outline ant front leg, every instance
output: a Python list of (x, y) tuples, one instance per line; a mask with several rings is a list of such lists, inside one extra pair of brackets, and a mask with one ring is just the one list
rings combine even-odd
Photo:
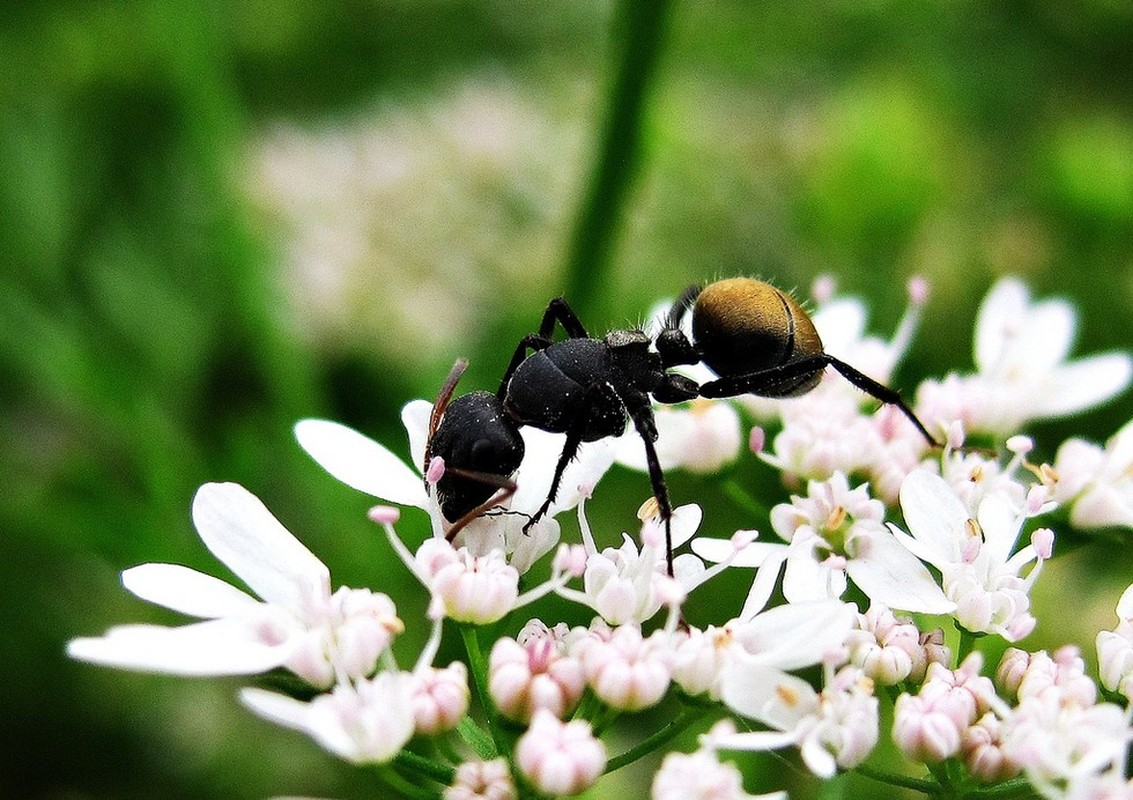
[(658, 437), (654, 414), (648, 396), (636, 397), (623, 397), (635, 428), (643, 442), (648, 470), (654, 495), (664, 524), (666, 547), (666, 563), (667, 573), (670, 577), (674, 577), (673, 558), (673, 549), (671, 527), (672, 508), (663, 473), (654, 444)]

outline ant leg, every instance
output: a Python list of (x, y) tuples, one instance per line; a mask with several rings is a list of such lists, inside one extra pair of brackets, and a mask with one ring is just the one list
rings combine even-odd
[(929, 432), (921, 421), (904, 401), (896, 390), (874, 380), (843, 361), (831, 356), (826, 356), (828, 363), (848, 381), (862, 391), (887, 404), (895, 406), (913, 424), (932, 447), (941, 447), (942, 443), (936, 440)]
[(659, 462), (654, 443), (658, 437), (653, 411), (647, 397), (643, 399), (632, 398), (627, 404), (628, 411), (636, 429), (644, 445), (648, 470), (654, 495), (665, 527), (666, 554), (667, 575), (674, 577), (671, 525), (672, 509), (662, 469)]
[(781, 384), (792, 380), (820, 373), (829, 363), (829, 357), (824, 354), (804, 358), (747, 374), (726, 376), (705, 383), (700, 386), (700, 396), (707, 398), (727, 398), (749, 393), (761, 396), (778, 397), (789, 396), (781, 391)]
[(576, 314), (564, 298), (558, 297), (551, 300), (544, 314), (539, 330), (540, 335), (549, 338), (553, 335), (555, 321), (559, 323), (570, 338), (590, 338), (588, 333)]
[(468, 365), (468, 360), (461, 358), (455, 362), (438, 395), (432, 406), (428, 427), (422, 472), (427, 474), (431, 456), (431, 443), (445, 409), (450, 401), (457, 385)]
[(551, 339), (541, 334), (530, 334), (522, 338), (517, 346), (501, 380), (496, 396), (503, 401), (506, 394), (507, 387), (514, 372), (528, 356), (528, 349), (535, 352), (545, 349), (552, 344)]
[(662, 330), (655, 336), (655, 346), (662, 359), (663, 368), (667, 368), (678, 365), (698, 363), (701, 359), (701, 354), (684, 333), (682, 325), (685, 316), (703, 289), (700, 285), (694, 285), (689, 287), (679, 296), (670, 309), (662, 324)]
[(573, 424), (568, 432), (564, 446), (556, 467), (552, 482), (545, 500), (536, 512), (522, 528), (524, 535), (547, 513), (557, 494), (565, 468), (576, 455), (582, 440), (582, 430), (585, 424), (585, 416), (580, 414), (579, 419), (583, 424)]
[(703, 286), (699, 285), (690, 286), (677, 298), (672, 306), (666, 319), (666, 328), (675, 329), (680, 329), (685, 315), (692, 306), (701, 293)]
[(512, 479), (493, 474), (455, 468), (445, 470), (450, 474), (484, 483), (495, 487), (499, 490), (487, 500), (469, 511), (453, 523), (446, 532), (446, 540), (452, 542), (458, 532), (474, 520), (492, 508), (504, 502), (514, 494), (518, 486)]
[(575, 313), (564, 299), (560, 297), (551, 300), (545, 311), (537, 333), (525, 336), (518, 345), (501, 380), (497, 395), (502, 400), (506, 394), (507, 386), (514, 372), (527, 357), (527, 350), (538, 351), (549, 347), (553, 342), (554, 327), (556, 322), (561, 325), (569, 338), (589, 338), (587, 331)]
[(724, 377), (704, 384), (700, 387), (701, 396), (709, 398), (733, 397), (745, 393), (767, 396), (779, 396), (772, 391), (784, 382), (818, 372), (827, 366), (831, 366), (853, 385), (860, 390), (887, 404), (893, 405), (907, 417), (932, 447), (940, 447), (941, 443), (932, 436), (924, 425), (903, 400), (897, 391), (874, 380), (842, 361), (824, 353), (745, 375)]
[(576, 408), (574, 417), (566, 429), (566, 440), (558, 461), (547, 497), (539, 509), (523, 527), (524, 534), (540, 519), (546, 514), (557, 495), (565, 468), (576, 455), (595, 408), (615, 404), (621, 405), (621, 399), (604, 383), (595, 383), (588, 386), (582, 400)]

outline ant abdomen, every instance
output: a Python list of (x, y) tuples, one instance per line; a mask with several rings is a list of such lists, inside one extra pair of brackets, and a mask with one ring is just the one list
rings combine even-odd
[[(701, 360), (722, 378), (752, 374), (822, 355), (824, 351), (819, 335), (806, 311), (787, 293), (759, 280), (741, 277), (717, 281), (700, 290), (692, 310), (692, 332)], [(788, 397), (803, 394), (815, 387), (821, 378), (821, 366), (813, 371), (763, 386), (758, 394), (769, 397)]]

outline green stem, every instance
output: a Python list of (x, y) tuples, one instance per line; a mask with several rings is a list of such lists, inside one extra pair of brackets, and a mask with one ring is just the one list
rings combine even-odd
[(920, 792), (927, 795), (938, 795), (942, 793), (942, 787), (935, 782), (910, 777), (874, 768), (866, 764), (861, 764), (854, 768), (854, 771), (875, 781)]
[(608, 272), (612, 246), (623, 216), (625, 200), (636, 172), (641, 155), (642, 123), (647, 96), (661, 52), (670, 0), (619, 0), (615, 7), (615, 40), (620, 36), (620, 47), (615, 45), (615, 74), (606, 99), (606, 115), (596, 158), (573, 226), (565, 271), (565, 295), (584, 319), (603, 289), (603, 276)]
[(679, 715), (673, 720), (630, 749), (608, 761), (605, 772), (609, 773), (629, 764), (654, 751), (681, 733), (703, 717), (708, 709), (693, 707), (685, 707)]
[(448, 785), (452, 783), (455, 771), (452, 767), (439, 763), (408, 750), (402, 750), (394, 760), (394, 765), (427, 777), (441, 784)]
[(386, 783), (403, 797), (415, 800), (437, 800), (441, 796), (440, 792), (412, 783), (404, 778), (389, 764), (378, 766), (378, 773), (382, 779)]
[(722, 491), (738, 506), (746, 512), (761, 519), (770, 519), (770, 508), (758, 501), (733, 478), (729, 478), (721, 483)]
[(496, 747), (497, 752), (503, 753), (508, 751), (504, 748), (505, 738), (498, 722), (498, 713), (489, 692), (487, 684), (487, 662), (480, 646), (477, 626), (469, 624), (459, 626), (469, 660), (469, 668), (486, 716), (489, 732)]
[(1025, 778), (1015, 778), (995, 786), (976, 790), (969, 794), (968, 798), (983, 800), (1022, 800), (1026, 798), (1037, 798), (1039, 795)]

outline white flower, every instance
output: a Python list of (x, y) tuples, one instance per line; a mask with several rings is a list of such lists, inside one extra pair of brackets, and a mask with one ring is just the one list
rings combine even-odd
[(1057, 478), (1053, 491), (1053, 498), (1064, 504), (1071, 503), (1070, 520), (1078, 528), (1103, 527), (1113, 525), (1133, 527), (1133, 420), (1125, 425), (1107, 441), (1104, 449), (1079, 438), (1068, 439), (1059, 447), (1053, 467)]
[(771, 515), (772, 524), (778, 534), (788, 541), (782, 591), (789, 602), (839, 597), (845, 592), (847, 575), (872, 600), (895, 608), (928, 613), (947, 613), (956, 606), (945, 596), (925, 566), (896, 540), (883, 524), (884, 506), (878, 501), (870, 498), (866, 484), (851, 490), (844, 474), (836, 472), (827, 481), (809, 483), (807, 497), (792, 496), (792, 503), (774, 506)]
[[(513, 478), (518, 489), (505, 505), (513, 514), (484, 514), (459, 532), (455, 544), (465, 544), (476, 556), (501, 548), (519, 572), (526, 572), (535, 561), (554, 548), (559, 538), (559, 526), (552, 516), (577, 504), (582, 495), (578, 487), (593, 487), (613, 461), (613, 444), (607, 440), (584, 444), (564, 473), (558, 495), (545, 516), (525, 533), (522, 528), (545, 500), (565, 437), (525, 426), (520, 430), (525, 443), (525, 457)], [(432, 404), (420, 399), (404, 406), (401, 416), (409, 438), (413, 469), (382, 445), (339, 423), (308, 418), (297, 423), (294, 431), (300, 444), (328, 473), (357, 490), (389, 502), (421, 508), (430, 514), (435, 536), (444, 537), (453, 520), (445, 520), (432, 493), (426, 490), (422, 472)]]
[(653, 779), (651, 791), (651, 800), (788, 800), (785, 791), (756, 796), (743, 791), (742, 774), (734, 764), (720, 761), (712, 748), (702, 748), (692, 753), (672, 752), (666, 755)]
[(878, 700), (873, 694), (873, 684), (855, 668), (847, 668), (828, 680), (826, 688), (819, 694), (806, 681), (752, 661), (736, 661), (724, 672), (721, 692), (724, 702), (735, 711), (764, 723), (775, 730), (713, 736), (713, 745), (722, 749), (768, 750), (790, 745), (797, 745), (806, 767), (821, 777), (832, 777), (838, 767), (851, 768), (862, 762), (870, 753), (878, 741)]
[[(1029, 611), (1029, 590), (1049, 554), (1053, 535), (1044, 528), (1032, 534), (1032, 542), (1013, 553), (1024, 519), (1000, 493), (990, 494), (980, 502), (977, 519), (972, 519), (965, 507), (941, 477), (918, 469), (909, 475), (902, 485), (900, 499), (909, 535), (890, 524), (895, 537), (916, 556), (941, 571), (944, 594), (957, 605), (953, 615), (959, 624), (971, 632), (995, 633), (1010, 641), (1017, 641), (1032, 630), (1036, 621)], [(1032, 562), (1036, 562), (1024, 579), (1019, 573)]]
[(193, 502), (193, 520), (206, 547), (262, 598), (262, 602), (225, 582), (188, 568), (170, 564), (145, 564), (123, 572), (124, 586), (143, 599), (208, 621), (174, 628), (142, 624), (113, 628), (102, 638), (72, 640), (67, 651), (76, 658), (117, 667), (189, 675), (253, 674), (284, 666), (315, 686), (329, 686), (337, 676), (360, 677), (372, 672), (378, 658), (403, 626), (390, 599), (385, 594), (342, 588), (331, 594), (329, 570), (279, 523), (258, 499), (238, 484), (202, 485)]
[[(592, 608), (613, 626), (629, 622), (643, 622), (655, 615), (670, 595), (673, 581), (667, 574), (663, 526), (657, 518), (646, 519), (642, 527), (642, 545), (639, 549), (630, 535), (624, 533), (622, 546), (598, 551), (585, 512), (585, 502), (579, 502), (578, 515), (583, 541), (587, 554), (582, 591), (566, 587), (556, 590), (564, 597)], [(702, 511), (694, 503), (674, 509), (670, 522), (673, 549), (693, 538), (702, 518)], [(708, 576), (701, 560), (690, 554), (682, 554), (674, 558), (675, 581), (687, 592), (701, 584)]]
[(966, 430), (1003, 434), (1013, 433), (1030, 420), (1064, 416), (1098, 405), (1126, 388), (1133, 374), (1133, 361), (1122, 351), (1102, 354), (1067, 363), (1077, 323), (1074, 307), (1062, 299), (1051, 299), (1032, 303), (1026, 285), (1016, 278), (1003, 278), (991, 289), (979, 309), (974, 340), (976, 375), (962, 378), (951, 377), (942, 383), (927, 382), (919, 389), (917, 408), (926, 421), (948, 423), (959, 418)]
[(1133, 586), (1129, 586), (1122, 594), (1115, 609), (1120, 623), (1113, 631), (1100, 631), (1096, 638), (1099, 678), (1103, 686), (1108, 690), (1118, 692), (1128, 699), (1133, 695)]
[(304, 702), (279, 694), (259, 689), (249, 688), (242, 690), (240, 696), (243, 703), (257, 714), (275, 723), (307, 733), (329, 752), (354, 763), (384, 763), (396, 756), (413, 735), (415, 729), (414, 690), (418, 680), (416, 676), (402, 672), (382, 672), (373, 678), (350, 684), (338, 684), (331, 693), (320, 695), (310, 702)]
[(1006, 716), (1001, 735), (1004, 752), (1023, 767), (1029, 781), (1045, 798), (1085, 798), (1091, 796), (1077, 788), (1091, 784), (1102, 774), (1112, 768), (1121, 769), (1132, 732), (1125, 712), (1115, 704), (1105, 703), (1083, 706), (1059, 692), (1048, 692), (1025, 699)]
[[(696, 473), (711, 474), (718, 472), (737, 458), (740, 452), (742, 441), (739, 414), (729, 402), (700, 398), (689, 403), (676, 406), (655, 406), (654, 413), (658, 437), (655, 447), (659, 463), (664, 470), (683, 469)], [(619, 439), (615, 460), (624, 466), (640, 471), (646, 471), (647, 467), (644, 449), (640, 437), (632, 430)]]

